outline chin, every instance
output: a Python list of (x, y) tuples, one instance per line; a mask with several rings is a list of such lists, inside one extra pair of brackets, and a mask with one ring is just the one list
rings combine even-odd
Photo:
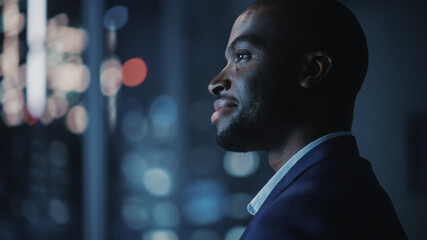
[(234, 121), (224, 129), (218, 131), (216, 138), (217, 144), (224, 149), (228, 151), (239, 152), (244, 152), (262, 150), (261, 148), (262, 147), (255, 143), (259, 142), (262, 138), (260, 132), (255, 128), (255, 124), (246, 124), (239, 121)]

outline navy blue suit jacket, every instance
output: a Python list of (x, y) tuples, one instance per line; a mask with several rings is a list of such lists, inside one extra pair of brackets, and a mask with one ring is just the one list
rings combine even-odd
[(378, 182), (368, 161), (360, 157), (354, 137), (350, 136), (341, 136), (322, 143), (310, 151), (294, 165), (273, 190), (249, 224), (240, 239), (247, 240), (271, 240), (338, 239), (342, 240), (353, 239), (407, 239), (390, 199)]

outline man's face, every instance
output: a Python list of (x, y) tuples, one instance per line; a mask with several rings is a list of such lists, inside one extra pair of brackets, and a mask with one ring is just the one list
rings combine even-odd
[(225, 56), (228, 63), (224, 68), (209, 84), (209, 91), (218, 97), (214, 104), (215, 110), (211, 118), (212, 123), (218, 128), (217, 138), (218, 144), (227, 150), (236, 151), (266, 150), (281, 129), (283, 124), (277, 116), (282, 116), (287, 107), (283, 100), (289, 97), (289, 90), (277, 88), (284, 85), (278, 83), (286, 70), (277, 68), (279, 60), (284, 64), (285, 59), (277, 59), (271, 51), (272, 47), (268, 46), (268, 37), (265, 33), (265, 24), (271, 20), (268, 14), (256, 10), (251, 12), (246, 11), (240, 15), (233, 26), (227, 46)]

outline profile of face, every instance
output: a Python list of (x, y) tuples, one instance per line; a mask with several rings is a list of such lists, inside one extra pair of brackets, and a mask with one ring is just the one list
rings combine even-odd
[(270, 16), (263, 10), (250, 9), (244, 12), (238, 17), (233, 26), (226, 49), (225, 56), (227, 63), (220, 73), (209, 83), (209, 92), (218, 97), (214, 104), (215, 111), (210, 119), (217, 128), (217, 143), (226, 150), (235, 151), (243, 151), (264, 150), (271, 145), (270, 141), (274, 140), (276, 134), (284, 124), (280, 116), (289, 112), (289, 102), (282, 99), (291, 96), (291, 89), (277, 86), (285, 69), (279, 69), (277, 62), (285, 59), (277, 59), (268, 45), (269, 40), (264, 27), (266, 22), (271, 21)]

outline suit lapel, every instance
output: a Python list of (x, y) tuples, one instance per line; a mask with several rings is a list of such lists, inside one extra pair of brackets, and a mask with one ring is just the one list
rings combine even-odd
[(263, 207), (268, 204), (272, 201), (282, 192), (299, 176), (314, 165), (324, 160), (344, 155), (359, 156), (359, 153), (354, 136), (342, 136), (335, 138), (331, 139), (320, 144), (310, 151), (299, 160), (285, 175), (281, 180), (275, 187), (264, 202), (259, 211), (262, 211)]

